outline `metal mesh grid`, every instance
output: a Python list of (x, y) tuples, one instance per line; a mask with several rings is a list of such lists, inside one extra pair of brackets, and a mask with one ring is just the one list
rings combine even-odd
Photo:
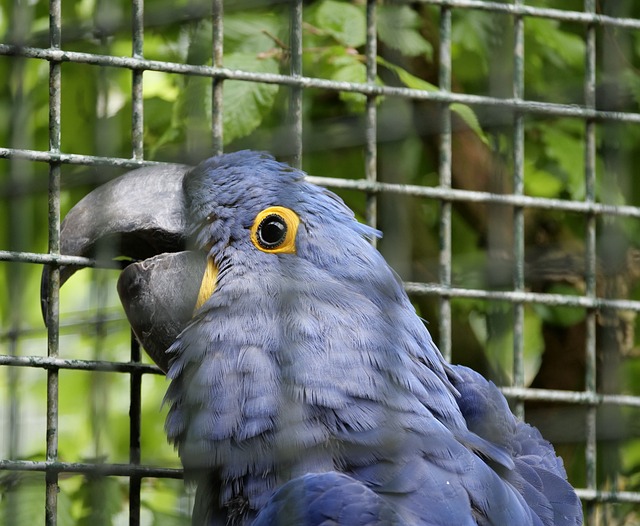
[[(513, 303), (513, 384), (502, 389), (522, 415), (527, 400), (580, 404), (587, 407), (585, 463), (586, 486), (577, 490), (586, 507), (587, 524), (596, 524), (595, 504), (602, 502), (640, 503), (640, 493), (598, 487), (596, 468), (597, 453), (596, 410), (602, 406), (640, 407), (640, 397), (596, 392), (596, 319), (601, 309), (640, 311), (640, 301), (600, 297), (596, 290), (597, 262), (596, 221), (605, 217), (640, 219), (640, 207), (600, 203), (596, 199), (596, 132), (599, 122), (640, 124), (640, 114), (596, 109), (596, 32), (601, 27), (640, 30), (640, 20), (596, 14), (596, 0), (585, 0), (583, 12), (528, 6), (519, 0), (509, 4), (476, 0), (423, 0), (411, 3), (438, 7), (440, 40), (438, 90), (430, 91), (377, 84), (377, 1), (367, 0), (366, 83), (349, 83), (305, 76), (302, 66), (303, 1), (290, 2), (289, 74), (272, 74), (226, 69), (223, 63), (223, 1), (215, 0), (202, 15), (212, 15), (212, 67), (144, 59), (144, 0), (132, 1), (131, 57), (105, 55), (65, 50), (62, 44), (61, 0), (50, 0), (49, 45), (34, 47), (13, 43), (0, 43), (0, 55), (12, 60), (35, 59), (49, 64), (49, 147), (47, 151), (0, 145), (0, 158), (48, 164), (49, 253), (0, 250), (0, 261), (24, 264), (51, 265), (46, 356), (20, 356), (11, 349), (26, 332), (3, 328), (2, 338), (9, 345), (0, 356), (9, 393), (15, 389), (14, 368), (40, 368), (47, 371), (46, 460), (16, 460), (11, 451), (0, 462), (0, 470), (45, 472), (46, 479), (46, 524), (57, 524), (58, 481), (61, 474), (78, 473), (129, 477), (129, 524), (139, 524), (141, 480), (150, 477), (181, 478), (181, 470), (141, 465), (140, 422), (142, 376), (160, 374), (156, 367), (142, 363), (139, 347), (132, 342), (130, 362), (60, 358), (59, 289), (58, 264), (96, 265), (92, 260), (59, 254), (61, 167), (71, 165), (133, 168), (154, 163), (144, 159), (143, 73), (152, 71), (210, 78), (212, 94), (211, 137), (212, 153), (222, 152), (223, 84), (230, 80), (275, 84), (289, 88), (290, 163), (301, 167), (303, 159), (303, 97), (306, 89), (359, 93), (366, 96), (366, 140), (364, 146), (364, 178), (351, 180), (312, 176), (311, 181), (334, 188), (355, 190), (367, 194), (366, 221), (376, 226), (378, 196), (385, 194), (411, 195), (440, 205), (439, 281), (430, 283), (406, 282), (410, 294), (439, 297), (439, 346), (446, 359), (452, 358), (452, 300), (462, 298)], [(65, 385), (60, 382), (60, 372), (69, 370), (118, 372), (130, 377), (130, 455), (128, 464), (61, 462), (58, 456), (59, 396)], [(131, 70), (131, 156), (127, 158), (83, 154), (61, 150), (61, 68), (66, 62)], [(462, 202), (513, 206), (513, 283), (510, 290), (489, 290), (455, 287), (452, 280), (452, 205)], [(524, 374), (524, 306), (529, 304), (585, 308), (586, 312), (585, 389), (576, 392), (526, 388)], [(513, 191), (507, 194), (457, 189), (452, 186), (452, 120), (450, 105), (457, 103), (509, 112), (513, 117)], [(437, 186), (378, 182), (378, 101), (383, 96), (435, 103), (440, 109)], [(503, 14), (513, 19), (513, 96), (505, 98), (452, 92), (451, 19), (456, 9)], [(525, 210), (534, 209), (575, 213), (585, 217), (585, 294), (570, 295), (528, 291), (525, 285)], [(524, 26), (531, 17), (584, 25), (586, 49), (583, 105), (526, 100), (525, 90)], [(529, 116), (548, 116), (578, 119), (584, 123), (585, 155), (585, 199), (580, 201), (526, 196), (524, 190), (525, 119)], [(18, 424), (12, 411), (7, 418), (9, 429)]]

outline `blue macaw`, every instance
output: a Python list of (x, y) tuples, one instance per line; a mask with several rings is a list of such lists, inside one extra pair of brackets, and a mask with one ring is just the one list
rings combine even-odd
[[(183, 166), (149, 167), (131, 172), (93, 191), (71, 210), (61, 228), (62, 253), (92, 256), (103, 240), (115, 243), (117, 252), (134, 260), (121, 274), (118, 287), (127, 315), (139, 339), (170, 380), (166, 401), (170, 408), (166, 423), (167, 438), (177, 446), (187, 477), (198, 484), (193, 524), (214, 525), (546, 525), (578, 525), (583, 521), (580, 503), (552, 446), (533, 427), (516, 419), (496, 386), (468, 368), (446, 364), (403, 289), (401, 281), (369, 241), (379, 232), (356, 221), (352, 212), (334, 193), (305, 181), (305, 174), (263, 153), (241, 151), (211, 158), (192, 168)], [(64, 282), (76, 269), (63, 267), (60, 274)]]

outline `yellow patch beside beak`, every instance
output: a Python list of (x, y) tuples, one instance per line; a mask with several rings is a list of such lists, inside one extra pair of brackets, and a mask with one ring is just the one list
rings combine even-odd
[(194, 310), (195, 313), (209, 298), (215, 290), (217, 283), (218, 268), (217, 267), (211, 258), (207, 258), (207, 265), (202, 280), (196, 304)]

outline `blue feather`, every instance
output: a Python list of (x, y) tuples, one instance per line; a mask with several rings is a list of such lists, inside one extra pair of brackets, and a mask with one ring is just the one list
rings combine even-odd
[[(168, 436), (178, 447), (188, 476), (199, 482), (194, 524), (287, 524), (306, 525), (459, 524), (580, 525), (582, 508), (551, 445), (533, 428), (515, 419), (497, 388), (472, 371), (445, 363), (421, 320), (416, 315), (395, 273), (366, 239), (379, 233), (357, 222), (352, 212), (335, 194), (306, 182), (302, 173), (262, 153), (244, 151), (209, 159), (186, 175), (184, 189), (194, 243), (211, 256), (220, 270), (216, 289), (172, 346), (171, 385), (165, 398), (170, 407), (166, 425)], [(294, 254), (264, 253), (251, 244), (249, 232), (257, 213), (273, 205), (292, 208), (300, 218)]]

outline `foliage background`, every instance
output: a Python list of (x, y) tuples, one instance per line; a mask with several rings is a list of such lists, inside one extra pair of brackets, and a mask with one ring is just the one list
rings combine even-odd
[[(62, 152), (98, 156), (131, 158), (131, 71), (65, 62), (62, 67)], [(129, 377), (115, 373), (60, 371), (60, 461), (128, 462)], [(144, 158), (157, 161), (195, 162), (207, 156), (211, 146), (211, 79), (166, 73), (144, 72)], [(129, 361), (130, 334), (115, 292), (116, 271), (88, 270), (79, 273), (61, 290), (61, 358)], [(303, 169), (313, 174), (355, 180), (364, 177), (365, 97), (310, 88), (303, 93)], [(438, 80), (439, 7), (381, 1), (378, 11), (378, 83), (433, 91)], [(428, 103), (390, 97), (378, 100), (378, 168), (381, 181), (438, 186), (438, 108)], [(510, 16), (474, 10), (453, 10), (452, 54), (454, 91), (498, 97), (512, 97), (513, 20)], [(453, 185), (459, 188), (507, 193), (512, 190), (513, 114), (505, 110), (457, 105), (454, 109)], [(525, 18), (525, 99), (584, 105), (585, 26), (539, 18)], [(366, 24), (363, 1), (320, 0), (304, 2), (304, 76), (352, 82), (365, 82), (364, 48)], [(525, 194), (571, 200), (584, 200), (585, 121), (530, 114), (525, 119)], [(525, 369), (527, 385), (558, 389), (584, 390), (584, 309), (525, 306)], [(511, 210), (459, 202), (453, 209), (453, 286), (510, 290)], [(526, 211), (527, 289), (583, 295), (585, 216), (563, 212)], [(288, 73), (288, 1), (225, 1), (224, 66), (251, 72)], [(385, 194), (379, 196), (379, 226), (386, 234), (379, 247), (404, 280), (438, 282), (439, 202)], [(288, 87), (228, 80), (224, 84), (224, 149), (267, 149), (285, 160), (293, 154), (288, 137)], [(0, 147), (48, 151), (48, 64), (42, 60), (0, 57)], [(453, 299), (453, 362), (469, 364), (502, 385), (512, 382), (513, 310), (509, 303)], [(47, 253), (47, 164), (4, 158), (0, 159), (0, 249)], [(46, 370), (7, 367), (0, 371), (0, 457), (44, 460)], [(144, 58), (182, 63), (211, 65), (210, 2), (146, 0)], [(46, 336), (38, 306), (40, 266), (0, 262), (0, 354), (46, 356)], [(131, 3), (124, 0), (81, 0), (63, 3), (63, 49), (107, 55), (131, 56)], [(598, 27), (597, 102), (599, 109), (637, 112), (640, 99), (640, 33), (620, 28)], [(640, 183), (632, 168), (638, 163), (639, 126), (617, 122), (597, 122), (597, 201), (612, 204), (640, 205)], [(600, 410), (598, 484), (601, 489), (639, 490), (640, 449), (634, 411), (607, 407)], [(640, 394), (635, 312), (600, 313), (598, 324), (599, 392)], [(60, 480), (59, 524), (123, 524), (127, 523), (127, 479), (68, 476)], [(598, 224), (598, 293), (604, 297), (637, 298), (637, 220), (604, 217)], [(524, 414), (556, 442), (574, 484), (584, 488), (584, 412), (581, 408), (530, 405)], [(37, 473), (0, 472), (0, 523), (21, 525), (43, 523), (44, 477)], [(142, 463), (178, 467), (180, 461), (163, 436), (165, 380), (160, 375), (143, 376)], [(48, 3), (42, 1), (20, 2), (1, 0), (0, 5), (0, 42), (48, 47)], [(143, 479), (143, 520), (145, 524), (188, 524), (190, 494), (179, 480)], [(107, 167), (63, 165), (62, 170), (62, 215), (89, 190), (122, 171)], [(640, 519), (629, 504), (601, 505), (597, 520), (609, 524), (633, 524)], [(438, 299), (417, 295), (415, 304), (438, 342)], [(640, 18), (640, 3), (600, 0), (597, 10), (605, 14)], [(527, 5), (582, 11), (580, 0), (536, 0)], [(365, 195), (354, 191), (339, 191), (362, 220), (365, 214)], [(20, 425), (8, 428), (11, 413)]]

